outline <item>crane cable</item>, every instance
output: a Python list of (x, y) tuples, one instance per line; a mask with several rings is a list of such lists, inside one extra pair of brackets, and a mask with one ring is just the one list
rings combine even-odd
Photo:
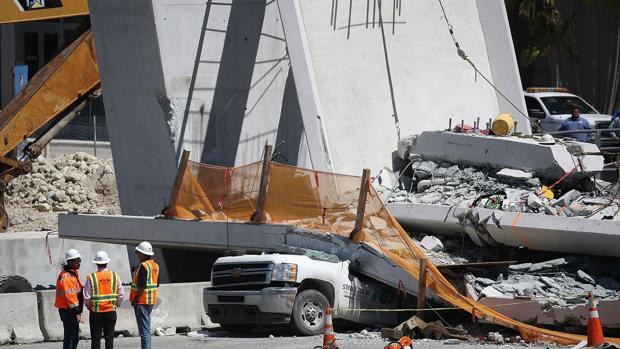
[(539, 130), (543, 132), (545, 131), (538, 123), (527, 115), (496, 87), (476, 66), (469, 58), (465, 52), (461, 48), (455, 36), (453, 27), (449, 21), (443, 5), (442, 0), (438, 0), (442, 10), (444, 18), (448, 27), (451, 37), (457, 49), (458, 56), (469, 63), (475, 71), (479, 75), (503, 98), (516, 110), (527, 119), (530, 121), (530, 125), (535, 127)]

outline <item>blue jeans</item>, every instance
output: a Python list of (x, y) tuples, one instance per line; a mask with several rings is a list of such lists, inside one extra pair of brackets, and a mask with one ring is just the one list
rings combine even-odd
[(63, 349), (73, 349), (77, 348), (79, 339), (79, 323), (76, 317), (76, 313), (68, 309), (58, 309), (61, 320), (63, 324), (64, 335), (63, 338)]
[(141, 349), (151, 349), (151, 336), (150, 315), (154, 305), (134, 304), (134, 310), (135, 314), (140, 337), (141, 337)]

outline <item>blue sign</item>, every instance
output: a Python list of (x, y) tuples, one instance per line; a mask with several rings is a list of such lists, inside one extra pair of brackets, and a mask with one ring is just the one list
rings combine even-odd
[(28, 81), (28, 66), (26, 65), (19, 65), (14, 67), (13, 71), (14, 75), (14, 94), (17, 95), (26, 85)]

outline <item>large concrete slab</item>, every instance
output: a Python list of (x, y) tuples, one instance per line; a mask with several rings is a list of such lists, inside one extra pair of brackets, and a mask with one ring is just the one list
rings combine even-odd
[[(620, 257), (620, 251), (616, 248), (620, 242), (620, 220), (600, 220), (572, 217), (551, 216), (542, 214), (511, 212), (478, 208), (473, 209), (462, 207), (406, 203), (388, 203), (387, 208), (394, 217), (402, 224), (410, 229), (430, 234), (461, 235), (466, 234), (477, 244), (485, 247), (484, 238), (490, 238), (493, 242), (509, 246), (517, 247), (522, 246), (530, 249), (591, 255)], [(462, 217), (477, 216), (476, 223)]]
[[(506, 168), (517, 169), (534, 172), (538, 177), (558, 179), (566, 173), (576, 170), (568, 179), (588, 177), (600, 173), (603, 168), (603, 157), (598, 155), (573, 155), (573, 153), (598, 153), (599, 149), (595, 144), (576, 142), (566, 142), (567, 146), (560, 143), (550, 145), (542, 144), (531, 138), (509, 137), (500, 137), (439, 131), (425, 131), (418, 136), (415, 143), (409, 153), (420, 154), (426, 159), (438, 162), (449, 162), (454, 164), (474, 166), (499, 170)], [(568, 150), (572, 147), (577, 150)]]
[[(157, 219), (147, 217), (59, 214), (59, 229), (61, 237), (97, 241), (119, 243), (134, 243), (147, 239), (155, 246), (163, 248), (178, 248), (221, 252), (232, 249), (243, 249), (249, 252), (259, 253), (281, 245), (286, 245), (323, 251), (337, 255), (341, 258), (351, 260), (355, 270), (374, 279), (396, 288), (403, 282), (408, 293), (416, 295), (418, 287), (417, 280), (411, 277), (408, 273), (385, 257), (382, 253), (367, 245), (354, 243), (335, 235), (297, 230), (287, 225), (265, 224), (260, 225), (241, 223), (213, 222), (171, 219)], [(427, 297), (438, 299), (434, 292), (427, 290)]]
[(110, 267), (119, 273), (121, 278), (124, 282), (130, 280), (130, 270), (126, 246), (122, 245), (59, 238), (56, 232), (25, 232), (0, 234), (0, 275), (19, 275), (24, 277), (35, 287), (39, 285), (45, 287), (55, 285), (57, 276), (61, 269), (61, 263), (65, 251), (71, 248), (75, 248), (81, 253), (83, 262), (80, 271), (81, 276), (96, 271), (96, 266), (92, 261), (97, 250), (105, 250), (111, 258)]
[(285, 225), (263, 224), (259, 225), (238, 223), (195, 221), (175, 219), (159, 219), (151, 217), (135, 216), (76, 215), (66, 214), (59, 214), (59, 233), (61, 237), (93, 241), (129, 244), (136, 244), (142, 241), (147, 240), (157, 247), (162, 247), (221, 251), (233, 249), (245, 249), (249, 251), (259, 252), (276, 245), (286, 243), (285, 236), (290, 227)]

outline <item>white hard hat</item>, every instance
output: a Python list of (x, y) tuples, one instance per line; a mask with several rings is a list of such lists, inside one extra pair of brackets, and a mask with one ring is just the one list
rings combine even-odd
[(152, 250), (152, 246), (149, 242), (145, 241), (144, 241), (139, 244), (139, 245), (135, 247), (135, 250), (145, 255), (152, 256), (154, 255), (153, 248)]
[(548, 134), (544, 134), (541, 139), (540, 144), (554, 144), (556, 143), (554, 138), (552, 135)]
[(64, 258), (65, 262), (68, 262), (70, 260), (78, 258), (81, 258), (81, 256), (79, 252), (75, 249), (70, 249), (66, 251), (65, 254)]
[(94, 263), (97, 264), (108, 264), (110, 261), (110, 259), (108, 255), (105, 251), (98, 251), (96, 254), (94, 259), (93, 260)]

